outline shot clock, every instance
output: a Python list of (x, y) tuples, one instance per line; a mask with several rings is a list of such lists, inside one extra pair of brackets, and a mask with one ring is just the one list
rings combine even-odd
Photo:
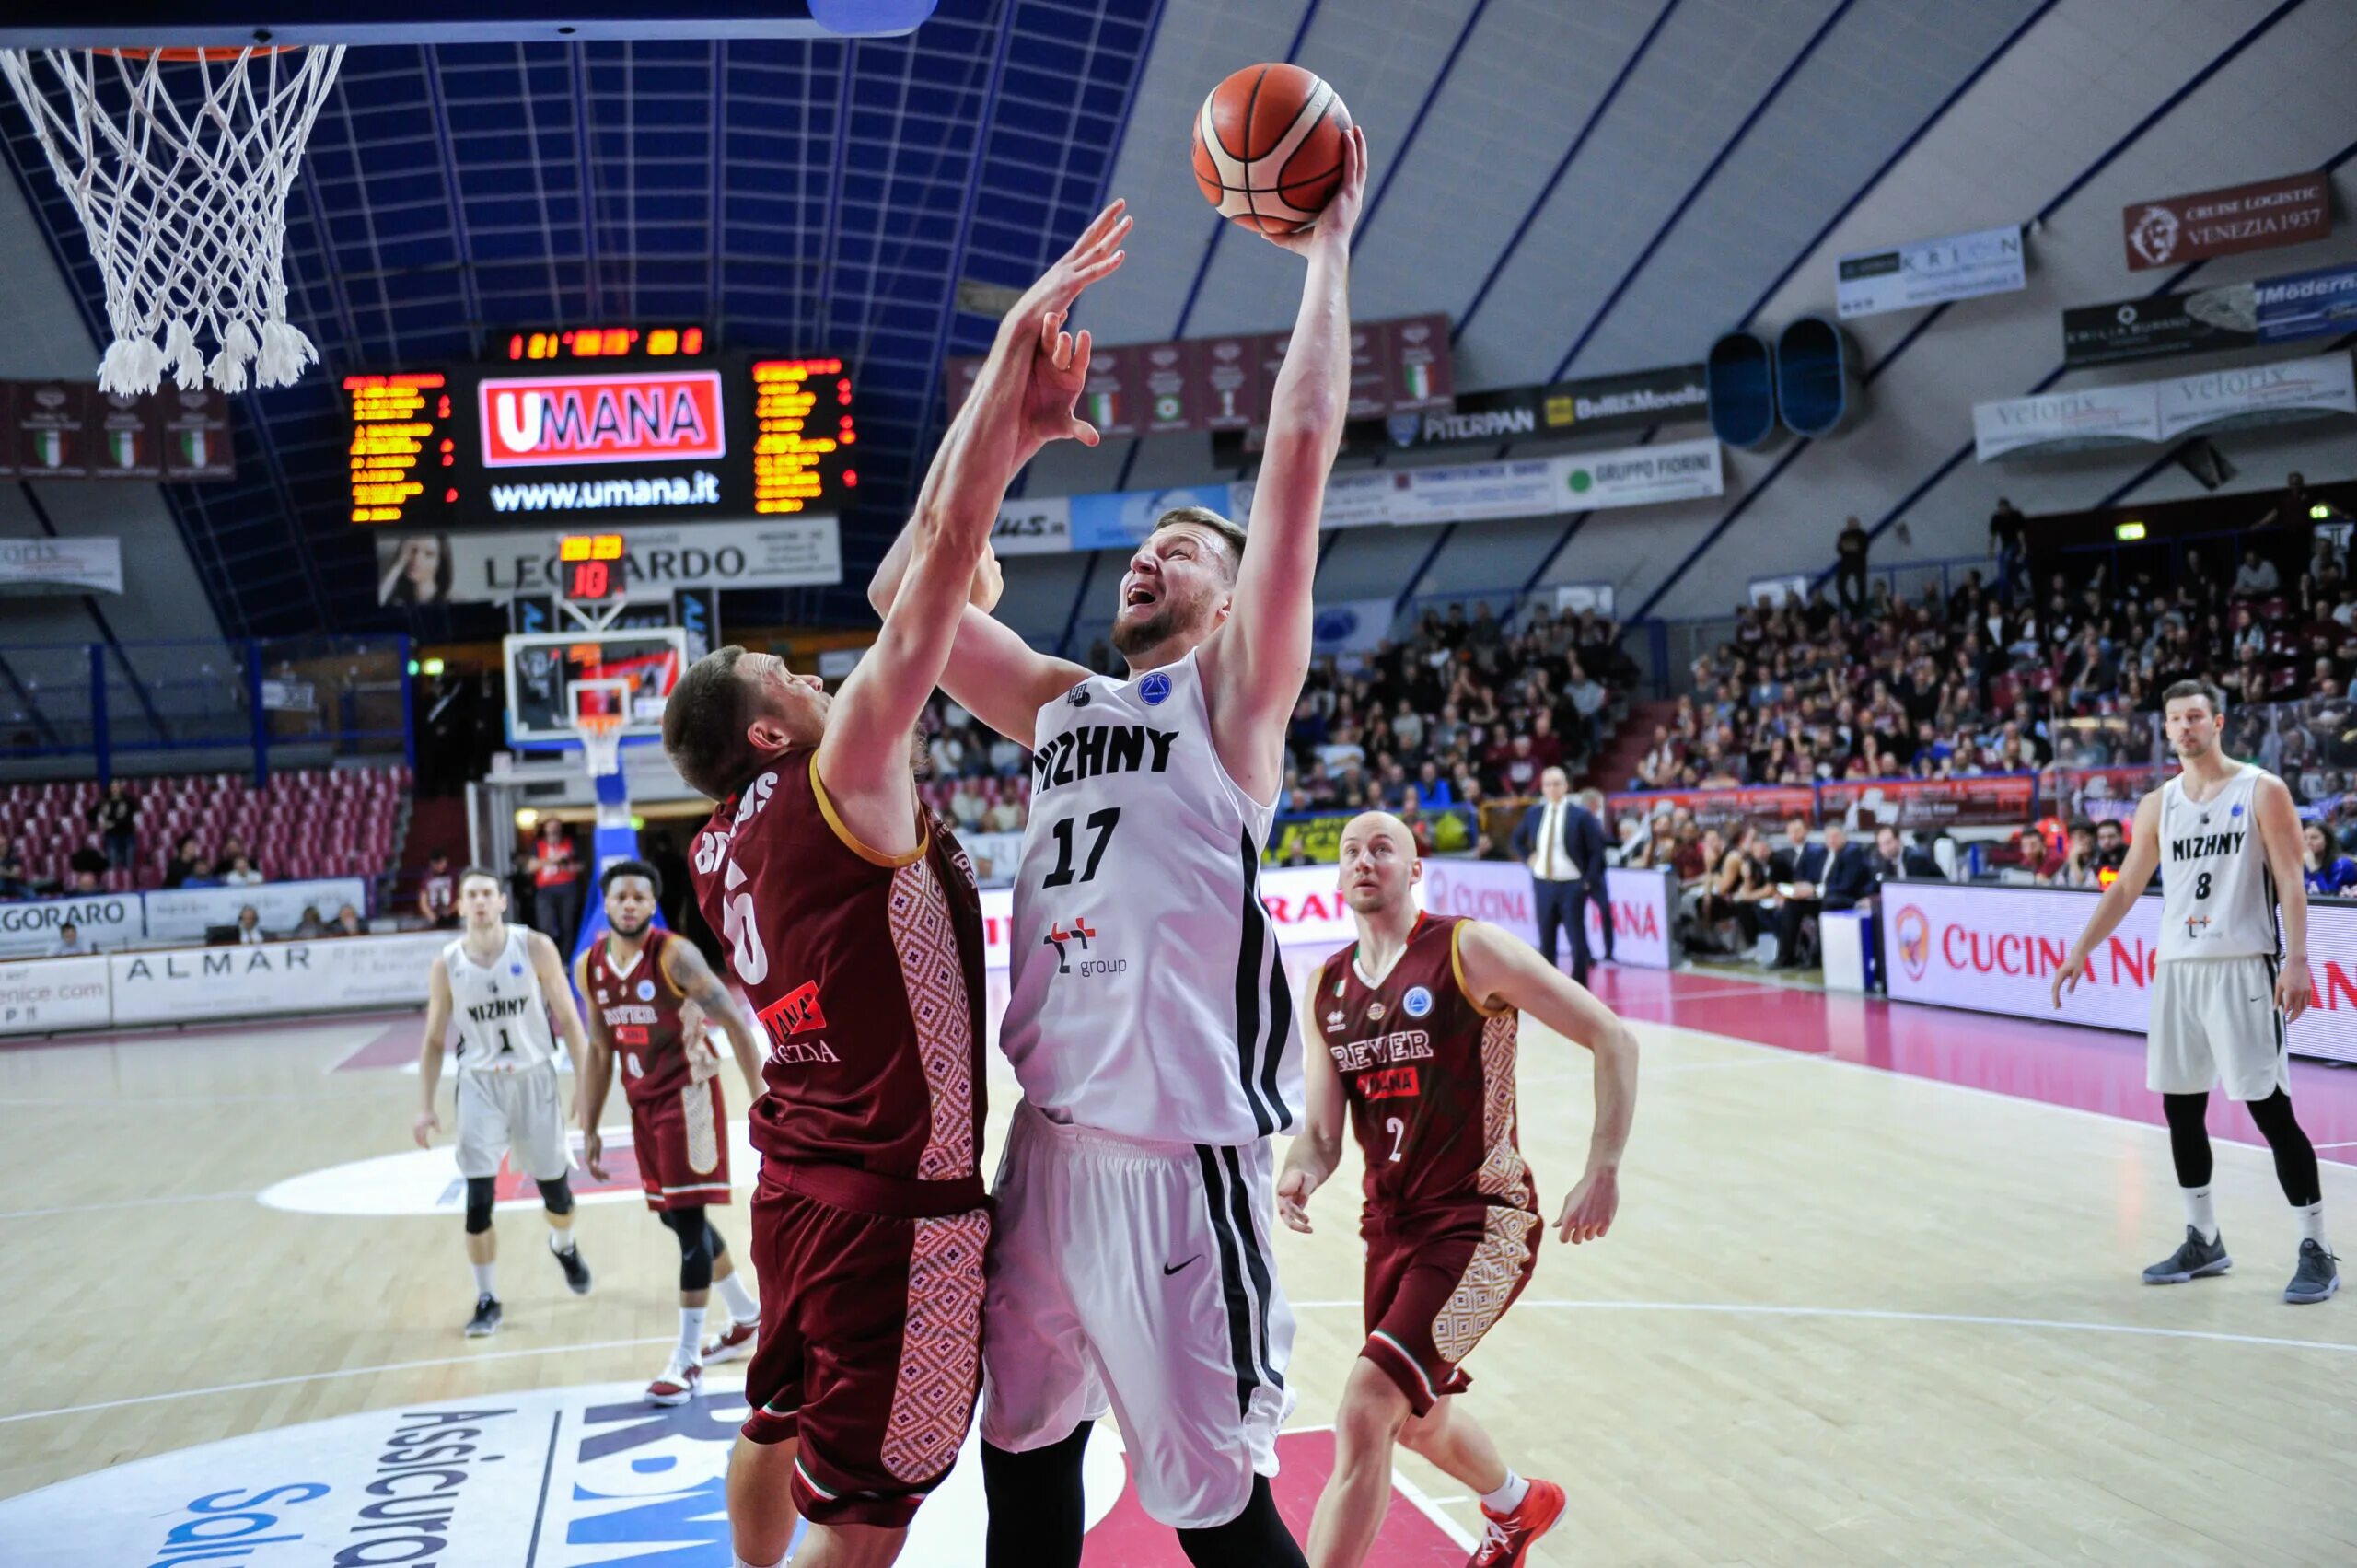
[(624, 598), (623, 538), (619, 532), (564, 536), (560, 542), (556, 597), (562, 600), (583, 605), (604, 604)]

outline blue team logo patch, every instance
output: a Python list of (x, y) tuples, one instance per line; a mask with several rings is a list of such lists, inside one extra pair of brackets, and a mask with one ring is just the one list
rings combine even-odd
[(643, 1001), (650, 1001), (654, 998), (656, 989), (651, 978), (639, 981), (636, 989), (639, 999)]
[(520, 977), (525, 973), (524, 967), (520, 962), (510, 965), (510, 971), (512, 975)]
[(1170, 693), (1171, 687), (1168, 676), (1157, 671), (1148, 675), (1139, 683), (1139, 694), (1143, 702), (1149, 705), (1157, 705), (1167, 700)]
[(2230, 807), (2230, 819), (2238, 818), (2243, 815), (2244, 809), (2243, 805), (2237, 804)]
[(1412, 1018), (1422, 1018), (1429, 1014), (1433, 1006), (1433, 995), (1427, 988), (1416, 985), (1408, 991), (1402, 1000), (1402, 1008), (1406, 1015)]

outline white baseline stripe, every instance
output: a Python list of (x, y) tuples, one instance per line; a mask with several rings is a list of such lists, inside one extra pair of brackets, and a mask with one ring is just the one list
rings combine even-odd
[(250, 1200), (259, 1195), (255, 1190), (234, 1191), (195, 1194), (156, 1196), (0, 1212), (0, 1220), (107, 1211), (140, 1207), (236, 1199)]
[[(2357, 1354), (2357, 1342), (2317, 1341), (2113, 1323), (1861, 1308), (1732, 1303), (1659, 1302), (1524, 1298), (1515, 1304), (1515, 1310), (1533, 1309), (1674, 1312), (1797, 1318), (1820, 1318), (2113, 1334), (2210, 1342)], [(1360, 1300), (1294, 1301), (1295, 1310), (1361, 1308)]]
[(334, 1369), (74, 1405), (0, 1416), (2, 1424), (217, 1394), (238, 1392), (304, 1383), (472, 1363), (676, 1343), (676, 1336), (666, 1336), (592, 1342), (424, 1359), (360, 1367)]

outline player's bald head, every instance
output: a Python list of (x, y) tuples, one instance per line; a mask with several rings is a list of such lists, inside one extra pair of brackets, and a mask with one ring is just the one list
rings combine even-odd
[(1418, 853), (1413, 834), (1400, 819), (1388, 811), (1369, 810), (1360, 813), (1344, 825), (1341, 841), (1342, 845), (1366, 845), (1374, 837), (1386, 836), (1395, 839), (1397, 850), (1403, 859), (1414, 860)]

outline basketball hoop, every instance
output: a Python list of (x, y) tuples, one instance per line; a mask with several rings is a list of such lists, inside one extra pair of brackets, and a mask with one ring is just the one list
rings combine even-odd
[[(309, 132), (338, 72), (344, 48), (340, 46), (0, 51), (0, 63), (83, 226), (103, 275), (111, 339), (99, 366), (99, 384), (106, 391), (138, 395), (155, 390), (168, 367), (180, 388), (243, 391), (250, 379), (261, 388), (291, 384), (318, 354), (309, 339), (285, 319), (284, 208)], [(203, 336), (215, 345), (209, 360), (199, 344)]]
[(588, 773), (594, 779), (619, 772), (619, 750), (622, 720), (620, 715), (583, 714), (576, 718), (575, 722)]

